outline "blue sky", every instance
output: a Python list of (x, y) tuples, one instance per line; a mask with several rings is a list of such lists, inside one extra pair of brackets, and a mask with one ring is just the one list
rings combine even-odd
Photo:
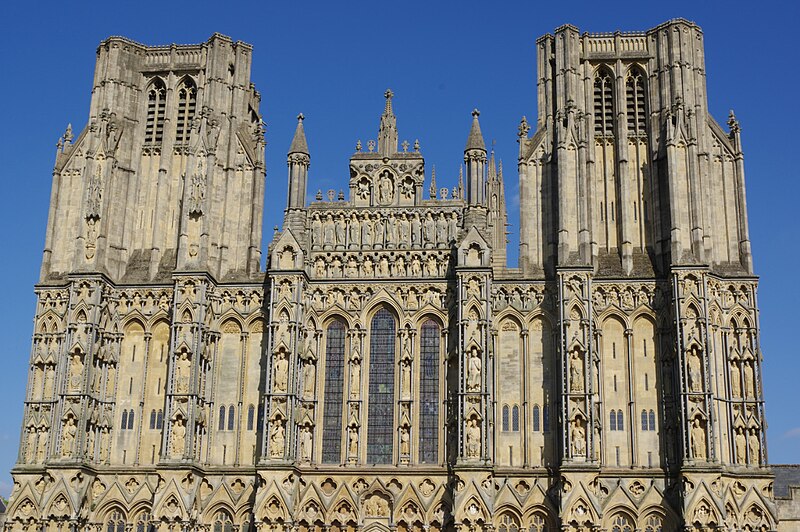
[(43, 243), (56, 141), (70, 121), (78, 133), (87, 120), (96, 46), (108, 35), (123, 35), (145, 44), (199, 43), (216, 31), (254, 45), (253, 81), (262, 95), (262, 112), (267, 125), (267, 196), (264, 223), (266, 237), (280, 221), (285, 203), (286, 177), (285, 157), (299, 112), (303, 112), (311, 154), (310, 191), (347, 188), (348, 160), (357, 140), (375, 138), (385, 88), (392, 87), (401, 141), (419, 139), (429, 169), (435, 164), (439, 186), (454, 186), (474, 106), (481, 110), (481, 127), (488, 143), (496, 141), (496, 156), (503, 159), (512, 228), (510, 255), (516, 261), (518, 212), (516, 164), (516, 129), (522, 114), (535, 121), (535, 38), (567, 22), (583, 31), (644, 30), (676, 16), (696, 21), (704, 29), (710, 111), (722, 123), (732, 107), (742, 125), (751, 234), (757, 273), (762, 277), (759, 293), (767, 402), (769, 457), (772, 463), (800, 462), (800, 422), (797, 387), (800, 364), (795, 336), (800, 285), (792, 274), (800, 261), (797, 211), (800, 177), (790, 144), (797, 128), (798, 59), (794, 51), (800, 10), (795, 2), (712, 2), (696, 0), (660, 2), (396, 2), (392, 3), (296, 2), (223, 3), (185, 2), (6, 2), (2, 8), (2, 60), (0, 151), (3, 191), (0, 195), (0, 249), (4, 250), (0, 267), (5, 285), (0, 321), (4, 327), (0, 381), (0, 496), (10, 493), (10, 469), (16, 459), (34, 307), (33, 286), (37, 279)]

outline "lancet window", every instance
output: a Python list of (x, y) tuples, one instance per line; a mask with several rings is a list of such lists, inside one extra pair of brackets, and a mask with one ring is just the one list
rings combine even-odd
[(331, 322), (326, 332), (325, 371), (323, 418), (322, 451), (322, 463), (339, 463), (341, 459), (343, 385), (344, 379), (345, 325), (339, 320)]
[(439, 409), (439, 365), (441, 333), (438, 324), (428, 319), (421, 327), (420, 364), (420, 390), (419, 459), (420, 463), (436, 463), (438, 459), (438, 431)]
[(150, 144), (156, 144), (161, 143), (163, 136), (164, 123), (166, 104), (166, 88), (163, 81), (157, 78), (151, 84), (148, 89), (148, 100), (145, 133), (145, 143)]
[(594, 82), (594, 127), (596, 136), (612, 136), (614, 133), (613, 110), (613, 78), (610, 72), (604, 68), (600, 68), (597, 73)]
[(221, 510), (216, 513), (213, 528), (213, 532), (233, 532), (233, 525), (231, 517), (225, 510)]
[(187, 77), (183, 81), (179, 87), (177, 93), (178, 98), (176, 128), (176, 144), (183, 144), (188, 143), (192, 124), (195, 115), (196, 107), (196, 97), (197, 89), (192, 79)]
[(396, 336), (396, 325), (394, 316), (387, 309), (380, 309), (371, 320), (370, 337), (367, 447), (367, 462), (371, 464), (391, 464), (393, 451), (394, 419), (394, 391)]
[(114, 510), (110, 515), (106, 522), (106, 532), (125, 532), (125, 519), (123, 515), (120, 511)]
[(626, 81), (626, 110), (628, 135), (641, 135), (646, 134), (646, 115), (644, 75), (638, 68), (634, 68), (628, 74)]

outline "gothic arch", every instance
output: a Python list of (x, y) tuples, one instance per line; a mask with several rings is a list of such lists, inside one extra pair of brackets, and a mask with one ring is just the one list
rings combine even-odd
[(233, 323), (240, 333), (245, 330), (244, 323), (241, 315), (231, 309), (217, 318), (218, 331), (222, 331), (226, 328)]
[(601, 330), (605, 327), (610, 320), (615, 320), (622, 326), (623, 330), (630, 329), (630, 324), (629, 317), (621, 311), (613, 306), (609, 306), (606, 310), (599, 314), (596, 318), (596, 322)]
[(505, 320), (511, 320), (515, 322), (520, 330), (526, 330), (526, 320), (524, 315), (516, 309), (510, 306), (493, 315), (492, 321), (501, 324)]

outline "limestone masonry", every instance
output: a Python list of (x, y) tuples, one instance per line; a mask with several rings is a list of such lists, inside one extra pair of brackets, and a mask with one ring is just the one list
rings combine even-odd
[(201, 45), (146, 46), (115, 36), (99, 44), (88, 124), (79, 132), (69, 129), (58, 143), (18, 457), (5, 531), (424, 532), (496, 530), (500, 532), (771, 531), (779, 528), (766, 447), (757, 297), (748, 230), (740, 128), (732, 112), (723, 128), (708, 112), (702, 31), (681, 18), (642, 33), (587, 34), (568, 24), (537, 40), (537, 119), (519, 124), (520, 249), (518, 269), (506, 265), (506, 205), (503, 169), (485, 146), (477, 111), (473, 111), (457, 188), (438, 188), (417, 144), (399, 143), (391, 91), (386, 92), (377, 139), (358, 143), (350, 161), (346, 193), (315, 193), (308, 180), (311, 155), (300, 114), (287, 159), (289, 187), (284, 223), (266, 249), (266, 272), (261, 271), (265, 168), (260, 96), (250, 81), (252, 47), (217, 34)]

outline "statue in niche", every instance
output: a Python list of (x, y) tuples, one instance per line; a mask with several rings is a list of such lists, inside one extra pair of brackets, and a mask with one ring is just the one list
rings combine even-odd
[(377, 249), (381, 249), (383, 248), (385, 232), (385, 223), (381, 215), (379, 213), (375, 218), (373, 225), (373, 246)]
[(358, 430), (357, 426), (353, 425), (349, 427), (348, 442), (348, 456), (353, 457), (357, 457), (358, 453), (358, 449), (359, 439)]
[(362, 247), (371, 247), (373, 244), (373, 222), (368, 214), (364, 215), (364, 220), (361, 226)]
[(470, 459), (476, 459), (480, 457), (481, 437), (481, 430), (478, 424), (477, 418), (473, 417), (467, 421), (466, 434), (466, 457)]
[(444, 213), (440, 213), (436, 220), (436, 242), (440, 245), (447, 243), (447, 220)]
[(336, 249), (340, 249), (344, 247), (346, 243), (346, 224), (345, 220), (344, 215), (340, 215), (336, 217), (334, 226), (335, 226)]
[(108, 427), (102, 427), (100, 434), (100, 462), (106, 462), (108, 458), (108, 439), (109, 435), (108, 431)]
[(90, 218), (99, 218), (102, 205), (102, 190), (103, 170), (102, 159), (96, 162), (95, 171), (92, 176), (88, 185), (87, 210), (86, 216)]
[(320, 278), (324, 278), (326, 275), (325, 261), (321, 257), (316, 259), (315, 264), (315, 273), (316, 277)]
[(29, 463), (33, 463), (36, 458), (36, 441), (37, 433), (35, 427), (29, 427), (27, 431), (26, 440), (25, 461)]
[(353, 278), (357, 277), (358, 273), (358, 264), (354, 256), (350, 255), (348, 258), (347, 262), (345, 266), (345, 278)]
[(467, 298), (474, 297), (480, 300), (481, 293), (479, 280), (476, 278), (470, 278), (467, 284)]
[(368, 200), (370, 196), (370, 181), (366, 178), (362, 178), (357, 185), (357, 194), (358, 198), (364, 201)]
[(420, 238), (422, 227), (422, 223), (418, 214), (414, 212), (411, 222), (411, 245), (414, 247), (419, 247), (420, 243)]
[(749, 461), (751, 465), (760, 465), (760, 440), (756, 429), (751, 429), (748, 437), (749, 451)]
[(753, 365), (753, 361), (747, 360), (744, 364), (744, 372), (745, 394), (746, 398), (751, 398), (755, 397), (754, 391), (755, 387), (755, 382)]
[(274, 391), (279, 392), (286, 392), (288, 384), (288, 361), (284, 349), (280, 349), (276, 354), (276, 356), (274, 363)]
[(328, 214), (323, 225), (323, 247), (326, 249), (331, 249), (335, 246), (336, 242), (335, 230), (335, 226), (332, 215)]
[(432, 216), (432, 213), (428, 212), (425, 218), (422, 228), (422, 240), (426, 247), (433, 247), (435, 244), (435, 222)]
[(86, 230), (85, 254), (85, 258), (89, 260), (93, 259), (95, 254), (97, 237), (96, 218), (91, 217), (86, 220), (87, 229)]
[(741, 378), (740, 369), (736, 361), (731, 361), (730, 364), (731, 386), (731, 393), (732, 397), (737, 398), (741, 398)]
[(363, 275), (366, 277), (370, 277), (374, 276), (374, 263), (370, 256), (365, 256), (362, 266)]
[(439, 275), (438, 267), (438, 263), (434, 255), (429, 255), (427, 259), (426, 264), (427, 274), (430, 276), (435, 277)]
[(379, 203), (383, 205), (391, 203), (394, 197), (393, 182), (388, 172), (384, 172), (379, 178)]
[(410, 433), (409, 429), (407, 425), (403, 425), (400, 429), (400, 455), (406, 456), (410, 455)]
[(702, 379), (701, 360), (699, 351), (696, 345), (692, 345), (689, 349), (687, 355), (687, 371), (689, 390), (691, 392), (698, 392), (702, 391)]
[(270, 456), (274, 458), (279, 458), (283, 456), (285, 447), (285, 430), (281, 419), (277, 419), (274, 424), (270, 438)]
[(360, 386), (361, 382), (360, 373), (360, 358), (358, 350), (354, 350), (350, 363), (350, 395), (351, 399), (357, 399), (360, 395)]
[(414, 255), (411, 260), (410, 267), (410, 275), (413, 277), (420, 277), (422, 274), (422, 266), (418, 255)]
[(83, 364), (82, 357), (80, 352), (74, 352), (70, 361), (69, 386), (70, 391), (75, 391), (80, 390), (83, 376)]
[(379, 260), (378, 266), (379, 274), (380, 276), (387, 277), (390, 275), (388, 258), (384, 255), (382, 255)]
[(701, 421), (699, 418), (694, 418), (690, 434), (691, 438), (691, 443), (692, 457), (697, 460), (707, 460), (706, 433)]
[(182, 394), (184, 393), (188, 393), (189, 389), (190, 375), (190, 365), (191, 363), (187, 351), (182, 351), (179, 356), (176, 365), (175, 379), (176, 385), (176, 393)]
[(744, 433), (744, 429), (742, 427), (738, 427), (735, 439), (736, 459), (737, 463), (742, 464), (746, 464), (747, 456), (747, 439)]
[(311, 427), (306, 425), (302, 428), (300, 436), (299, 448), (300, 460), (302, 462), (311, 462), (312, 446), (312, 434)]
[(480, 353), (476, 345), (471, 347), (468, 363), (467, 388), (468, 391), (479, 391), (481, 387), (481, 383), (482, 363)]
[(287, 281), (280, 284), (279, 291), (279, 299), (287, 299), (292, 300), (292, 290), (291, 282)]
[(93, 426), (87, 433), (87, 439), (86, 454), (89, 459), (93, 459), (94, 455), (95, 433)]
[(197, 158), (197, 163), (195, 171), (192, 176), (190, 193), (189, 198), (189, 214), (203, 214), (203, 202), (206, 195), (206, 180), (205, 157), (201, 156)]
[(468, 315), (465, 333), (465, 337), (467, 341), (474, 339), (478, 341), (480, 340), (479, 317), (477, 312), (474, 307), (469, 311)]
[(385, 236), (385, 244), (386, 248), (395, 247), (397, 243), (396, 241), (397, 229), (397, 225), (396, 220), (393, 214), (389, 214), (386, 219)]
[(172, 433), (171, 449), (173, 457), (179, 457), (183, 455), (185, 450), (185, 446), (186, 428), (184, 419), (179, 415), (173, 422)]
[(405, 212), (399, 216), (398, 225), (398, 242), (401, 247), (408, 247), (409, 243), (410, 223)]
[(405, 358), (400, 362), (401, 368), (401, 397), (404, 399), (410, 399), (411, 395), (411, 362), (409, 358)]
[(51, 398), (53, 393), (54, 384), (54, 380), (55, 370), (49, 363), (44, 366), (44, 398)]
[(448, 242), (453, 243), (457, 240), (458, 226), (458, 216), (456, 212), (452, 212), (448, 220), (447, 224), (447, 228)]
[(47, 429), (44, 427), (40, 427), (37, 431), (37, 439), (36, 462), (42, 462), (45, 460), (47, 452)]
[(572, 436), (572, 451), (574, 456), (586, 456), (586, 436), (584, 427), (581, 419), (575, 419), (573, 423)]
[(322, 246), (322, 223), (318, 214), (314, 214), (311, 224), (311, 240), (312, 248), (317, 249)]
[(573, 352), (570, 358), (570, 388), (572, 392), (584, 392), (584, 362), (580, 351), (576, 348)]
[(348, 226), (348, 230), (349, 246), (352, 249), (357, 249), (360, 245), (361, 227), (357, 217), (354, 212), (351, 216)]
[(276, 336), (275, 343), (278, 344), (282, 343), (287, 344), (289, 343), (289, 318), (288, 314), (283, 310), (279, 315), (279, 319), (276, 330)]
[(70, 458), (73, 456), (75, 440), (76, 439), (77, 429), (75, 419), (71, 414), (66, 418), (62, 439), (62, 444), (61, 453), (63, 457)]
[(315, 366), (313, 358), (310, 357), (306, 359), (303, 368), (303, 375), (304, 397), (307, 398), (313, 398), (315, 390)]
[(406, 276), (406, 269), (405, 260), (403, 255), (398, 255), (394, 262), (393, 266), (394, 270), (394, 275), (400, 277)]

